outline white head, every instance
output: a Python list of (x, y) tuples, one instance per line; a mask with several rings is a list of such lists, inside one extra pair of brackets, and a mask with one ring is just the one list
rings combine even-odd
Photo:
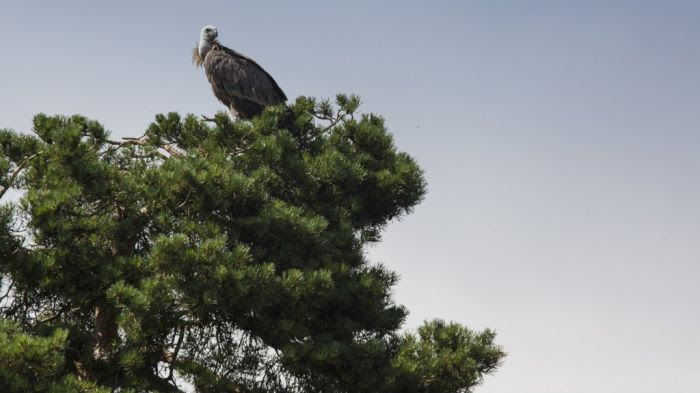
[(207, 53), (212, 47), (218, 35), (218, 31), (216, 27), (209, 25), (203, 27), (200, 34), (200, 38), (198, 48), (199, 55), (201, 59), (204, 59)]
[(215, 41), (218, 35), (218, 29), (214, 26), (208, 25), (204, 27), (203, 27), (200, 34), (200, 44), (204, 42), (209, 43), (211, 43)]

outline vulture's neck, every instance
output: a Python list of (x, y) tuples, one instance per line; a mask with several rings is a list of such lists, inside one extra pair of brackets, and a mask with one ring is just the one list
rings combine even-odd
[(213, 47), (217, 42), (216, 41), (212, 41), (200, 40), (198, 49), (199, 55), (202, 60), (206, 57), (206, 55)]

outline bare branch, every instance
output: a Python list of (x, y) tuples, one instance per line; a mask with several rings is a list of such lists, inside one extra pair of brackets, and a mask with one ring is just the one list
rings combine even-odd
[(175, 348), (173, 352), (172, 358), (170, 361), (170, 368), (169, 373), (167, 378), (174, 381), (173, 376), (175, 368), (176, 360), (182, 344), (185, 334), (185, 325), (181, 325), (180, 329), (177, 342)]
[(323, 119), (326, 120), (330, 121), (330, 124), (319, 132), (319, 134), (322, 134), (326, 132), (335, 126), (341, 121), (345, 119), (345, 117), (349, 114), (346, 112), (338, 111), (338, 112), (335, 118), (327, 118)]
[[(141, 146), (146, 145), (148, 141), (142, 136), (137, 138), (131, 137), (124, 137), (122, 141), (108, 140), (104, 141), (108, 144), (117, 146), (116, 150), (126, 146), (134, 145)], [(182, 153), (171, 146), (171, 144), (165, 144), (159, 147), (165, 151), (171, 155), (169, 156), (177, 155), (181, 155)], [(168, 158), (170, 157), (161, 152), (157, 150), (157, 154), (164, 158)], [(148, 156), (144, 155), (140, 155), (136, 158), (151, 158)]]
[(216, 118), (214, 118), (208, 117), (202, 114), (201, 117), (202, 117), (202, 121), (206, 122), (210, 122), (214, 123), (218, 125), (219, 123)]
[(184, 206), (189, 199), (190, 195), (191, 195), (192, 189), (190, 189), (187, 194), (185, 199), (176, 207), (179, 208), (180, 208)]
[(185, 393), (181, 390), (176, 386), (171, 384), (169, 380), (161, 378), (155, 375), (146, 375), (146, 379), (148, 380), (149, 384), (159, 392), (174, 393)]
[(4, 301), (10, 294), (14, 285), (14, 282), (10, 282), (10, 283), (8, 286), (7, 290), (4, 295), (0, 296), (0, 303), (1, 305)]
[(60, 317), (67, 311), (74, 312), (79, 310), (80, 308), (78, 307), (68, 310), (66, 306), (57, 312), (51, 315), (44, 318), (38, 319), (37, 318), (37, 322), (42, 323), (47, 323), (55, 320)]

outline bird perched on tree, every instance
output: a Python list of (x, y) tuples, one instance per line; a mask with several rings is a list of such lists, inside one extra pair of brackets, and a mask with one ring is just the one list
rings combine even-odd
[(286, 102), (287, 98), (272, 76), (253, 60), (231, 49), (224, 46), (217, 40), (218, 34), (217, 28), (213, 26), (204, 26), (201, 31), (199, 45), (193, 49), (193, 63), (197, 66), (203, 66), (215, 96), (228, 108), (232, 116), (242, 119), (249, 119), (260, 114), (266, 106), (276, 105)]

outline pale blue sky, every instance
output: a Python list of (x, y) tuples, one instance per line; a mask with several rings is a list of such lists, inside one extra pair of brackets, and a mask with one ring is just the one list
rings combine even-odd
[(410, 309), (409, 328), (433, 316), (458, 321), (475, 328), (493, 327), (510, 355), (501, 369), (476, 390), (481, 393), (644, 393), (700, 391), (700, 128), (700, 1), (451, 1), (239, 2), (102, 2), (88, 1), (40, 2), (2, 0), (0, 11), (0, 126), (26, 131), (35, 112), (84, 114), (103, 122), (116, 136), (140, 135), (157, 112), (175, 111), (211, 114), (223, 108), (212, 96), (202, 70), (191, 67), (190, 54), (203, 24), (217, 25), (223, 43), (257, 59), (277, 80), (289, 97), (304, 95), (327, 97), (342, 92), (361, 94), (365, 110), (383, 114), (400, 148), (412, 154), (425, 169), (430, 193), (414, 214), (390, 226), (382, 243), (369, 250), (370, 259), (383, 262), (403, 276), (395, 297)]

